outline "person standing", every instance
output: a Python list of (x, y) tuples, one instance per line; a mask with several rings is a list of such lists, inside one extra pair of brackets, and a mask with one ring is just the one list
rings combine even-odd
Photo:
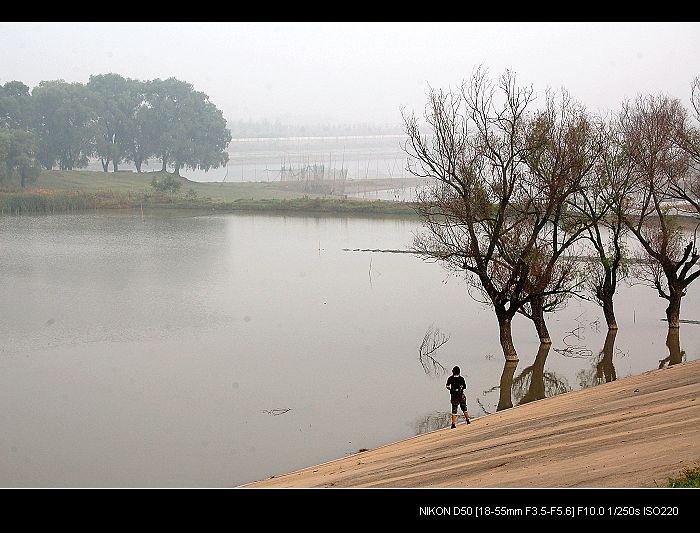
[(465, 391), (467, 387), (465, 379), (460, 374), (460, 368), (456, 365), (452, 371), (452, 376), (449, 377), (446, 384), (446, 388), (450, 391), (451, 399), (451, 404), (452, 420), (451, 429), (456, 428), (457, 411), (459, 405), (465, 417), (466, 423), (469, 425), (470, 421), (467, 408)]

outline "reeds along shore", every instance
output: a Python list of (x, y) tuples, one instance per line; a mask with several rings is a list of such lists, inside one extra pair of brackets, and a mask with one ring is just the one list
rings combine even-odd
[(220, 212), (235, 211), (251, 211), (297, 213), (313, 213), (373, 216), (384, 215), (418, 218), (412, 203), (395, 202), (378, 200), (371, 201), (327, 198), (312, 198), (308, 197), (284, 199), (265, 198), (261, 199), (250, 199), (242, 198), (231, 201), (223, 201), (191, 196), (166, 193), (157, 191), (151, 192), (125, 192), (103, 191), (97, 192), (30, 189), (16, 192), (0, 192), (0, 215), (54, 214), (59, 213), (111, 209), (133, 209), (150, 208), (195, 209)]

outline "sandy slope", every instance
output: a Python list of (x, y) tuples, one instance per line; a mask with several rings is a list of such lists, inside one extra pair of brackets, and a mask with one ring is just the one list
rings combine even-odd
[(471, 425), (461, 424), (454, 430), (444, 429), (278, 477), (246, 485), (250, 487), (628, 487), (664, 486), (669, 478), (677, 476), (684, 466), (698, 466), (700, 458), (700, 359), (598, 386), (523, 405), (474, 420)]

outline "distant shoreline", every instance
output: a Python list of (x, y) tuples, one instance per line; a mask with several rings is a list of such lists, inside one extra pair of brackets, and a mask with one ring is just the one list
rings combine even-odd
[[(164, 172), (106, 172), (86, 170), (66, 171), (44, 170), (35, 184), (24, 189), (0, 191), (0, 215), (45, 214), (113, 209), (167, 209), (200, 210), (207, 212), (257, 212), (291, 214), (329, 214), (361, 216), (387, 216), (418, 219), (414, 203), (384, 200), (368, 200), (341, 194), (335, 195), (305, 192), (303, 182), (196, 182)], [(415, 186), (417, 179), (349, 180), (345, 182), (349, 194), (358, 194), (395, 188)], [(151, 179), (172, 176), (180, 184), (176, 193), (156, 191), (151, 185)]]

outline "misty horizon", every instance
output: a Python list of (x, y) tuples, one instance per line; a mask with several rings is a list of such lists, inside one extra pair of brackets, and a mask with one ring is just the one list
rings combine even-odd
[(398, 128), (402, 125), (401, 110), (422, 114), (429, 87), (455, 89), (481, 64), (495, 76), (511, 68), (521, 84), (532, 85), (536, 93), (563, 88), (593, 112), (613, 111), (624, 101), (642, 93), (664, 93), (688, 103), (692, 78), (700, 71), (700, 28), (698, 23), (569, 23), (565, 22), (451, 23), (230, 23), (162, 23), (128, 22), (0, 23), (0, 47), (4, 50), (0, 83), (18, 79), (32, 88), (45, 79), (86, 83), (91, 75), (113, 73), (139, 80), (174, 77), (192, 84), (196, 90), (206, 93), (231, 125), (237, 121), (267, 122), (298, 126), (367, 124), (373, 127)]

